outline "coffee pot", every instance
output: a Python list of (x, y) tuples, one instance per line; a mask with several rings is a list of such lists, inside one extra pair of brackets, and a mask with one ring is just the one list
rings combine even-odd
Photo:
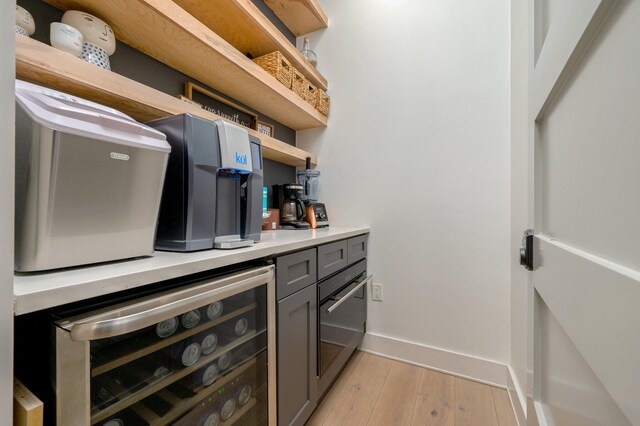
[(284, 229), (309, 229), (309, 224), (303, 221), (306, 215), (306, 210), (302, 198), (304, 187), (299, 184), (285, 184), (283, 185), (274, 185), (274, 204), (279, 206), (280, 210), (281, 227)]
[(284, 201), (282, 208), (281, 220), (284, 222), (290, 222), (302, 220), (305, 217), (306, 213), (303, 202), (299, 199), (288, 199)]

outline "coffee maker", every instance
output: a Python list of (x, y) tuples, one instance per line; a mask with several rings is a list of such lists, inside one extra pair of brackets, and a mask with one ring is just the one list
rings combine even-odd
[(306, 211), (304, 203), (302, 202), (303, 186), (298, 184), (285, 184), (283, 185), (273, 185), (273, 205), (280, 209), (280, 220), (282, 229), (310, 229), (309, 223), (303, 221), (306, 215)]

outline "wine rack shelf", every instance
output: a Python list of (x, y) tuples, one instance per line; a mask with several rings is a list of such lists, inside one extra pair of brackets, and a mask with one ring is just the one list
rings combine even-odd
[(104, 351), (105, 357), (112, 360), (102, 364), (98, 365), (91, 370), (91, 376), (95, 377), (116, 368), (124, 365), (176, 343), (226, 321), (255, 309), (258, 305), (254, 303), (231, 312), (213, 320), (206, 321), (194, 327), (175, 334), (169, 337), (162, 339), (155, 336), (143, 336), (138, 339), (137, 345), (143, 346), (141, 349), (120, 354), (127, 346), (121, 345), (116, 345), (110, 352)]
[(218, 347), (215, 351), (208, 355), (200, 357), (198, 361), (192, 365), (184, 368), (169, 375), (158, 379), (150, 383), (145, 387), (137, 392), (125, 394), (121, 399), (102, 410), (92, 413), (91, 420), (92, 425), (106, 419), (124, 409), (167, 387), (168, 386), (204, 367), (225, 353), (229, 352), (234, 349), (266, 332), (266, 330), (259, 331), (249, 330), (245, 335), (224, 346)]
[[(137, 403), (132, 406), (132, 410), (142, 417), (150, 426), (166, 426), (187, 412), (193, 407), (217, 391), (220, 387), (224, 386), (256, 364), (256, 359), (254, 358), (240, 365), (230, 373), (217, 380), (213, 384), (198, 391), (195, 396), (187, 400), (182, 400), (165, 391), (158, 392), (158, 395), (164, 399), (172, 402), (172, 408), (163, 416), (159, 416), (150, 410), (141, 403)], [(239, 412), (226, 421), (232, 421)], [(250, 402), (245, 406), (249, 406)], [(255, 404), (255, 399), (252, 403)]]

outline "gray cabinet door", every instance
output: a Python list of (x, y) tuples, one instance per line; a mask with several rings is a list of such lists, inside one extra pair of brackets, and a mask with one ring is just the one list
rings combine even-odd
[(330, 275), (342, 269), (347, 266), (347, 240), (342, 240), (336, 242), (318, 246), (318, 279), (321, 279)]
[(317, 300), (316, 285), (311, 285), (278, 302), (278, 330), (277, 337), (278, 345), (277, 349), (278, 355), (278, 425), (303, 425), (313, 412), (317, 404), (317, 379), (316, 372), (317, 358), (316, 354), (317, 342)]
[(365, 258), (367, 253), (367, 244), (368, 234), (364, 234), (366, 235), (362, 235), (348, 239), (347, 255), (348, 259), (348, 264), (350, 265), (360, 260)]
[(316, 260), (316, 247), (306, 250), (278, 257), (276, 260), (276, 282), (277, 300), (280, 300), (300, 290), (317, 281)]

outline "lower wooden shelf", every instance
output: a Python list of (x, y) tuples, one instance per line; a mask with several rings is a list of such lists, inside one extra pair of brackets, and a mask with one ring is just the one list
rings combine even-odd
[[(87, 99), (119, 110), (142, 122), (177, 114), (187, 113), (211, 120), (223, 119), (217, 115), (111, 71), (105, 70), (43, 43), (20, 35), (16, 35), (16, 77), (37, 84)], [(311, 157), (312, 164), (317, 164), (317, 159), (315, 155), (249, 128), (250, 134), (260, 139), (263, 149), (263, 158), (294, 166), (303, 166), (307, 157)]]

